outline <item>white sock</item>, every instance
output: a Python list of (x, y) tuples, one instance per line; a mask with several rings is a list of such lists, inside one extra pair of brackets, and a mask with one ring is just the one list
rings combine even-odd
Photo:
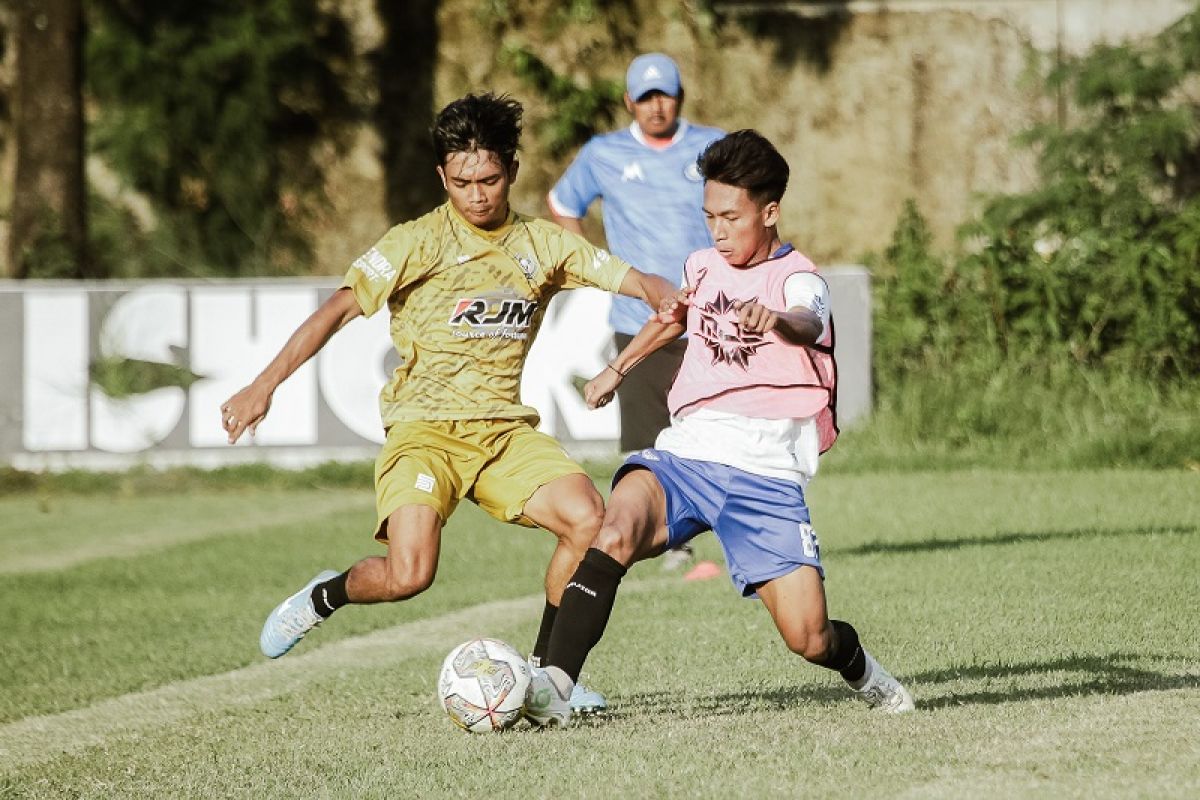
[(847, 681), (853, 690), (860, 691), (870, 684), (878, 665), (872, 655), (863, 648), (863, 653), (866, 663), (865, 670), (861, 678), (856, 681)]

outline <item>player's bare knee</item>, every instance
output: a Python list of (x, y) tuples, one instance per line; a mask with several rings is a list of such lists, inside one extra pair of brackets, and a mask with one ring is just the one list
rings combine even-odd
[(582, 553), (591, 544), (602, 524), (604, 517), (603, 502), (597, 494), (594, 499), (589, 497), (582, 497), (574, 499), (560, 507), (561, 523), (554, 532), (563, 543)]
[(639, 549), (636, 537), (628, 530), (620, 526), (606, 522), (600, 529), (590, 546), (601, 551), (620, 563), (627, 566), (637, 559)]

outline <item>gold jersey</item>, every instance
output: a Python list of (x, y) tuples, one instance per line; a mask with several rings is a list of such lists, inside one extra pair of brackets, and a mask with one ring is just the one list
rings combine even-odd
[(342, 285), (352, 290), (365, 315), (370, 316), (386, 304), (391, 315), (390, 334), (401, 362), (379, 396), (384, 428), (406, 420), (527, 419), (536, 424), (538, 411), (519, 402), (522, 367), (550, 300), (560, 290), (589, 286), (616, 293), (631, 265), (553, 223), (511, 212), (503, 227), (487, 232), (469, 223), (448, 202), (416, 220), (396, 226), (350, 266)]

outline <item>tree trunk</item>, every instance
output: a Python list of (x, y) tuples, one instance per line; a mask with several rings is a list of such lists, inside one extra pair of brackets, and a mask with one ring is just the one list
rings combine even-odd
[(385, 29), (385, 38), (375, 58), (379, 103), (376, 120), (384, 146), (383, 160), (386, 185), (386, 209), (392, 222), (405, 221), (425, 213), (442, 200), (442, 187), (435, 173), (436, 161), (429, 131), (435, 109), (433, 88), (438, 46), (437, 0), (407, 0), (403, 2), (376, 0), (376, 11)]
[(16, 77), (14, 119), (16, 160), (10, 234), (10, 261), (15, 277), (90, 277), (86, 252), (85, 189), (82, 104), (82, 0), (16, 0), (14, 4), (16, 37)]

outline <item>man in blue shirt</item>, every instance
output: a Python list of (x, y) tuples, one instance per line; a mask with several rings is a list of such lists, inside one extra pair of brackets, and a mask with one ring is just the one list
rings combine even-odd
[[(680, 116), (684, 95), (677, 64), (661, 52), (636, 57), (627, 70), (625, 104), (634, 119), (629, 128), (592, 137), (549, 193), (548, 203), (553, 218), (563, 227), (583, 235), (581, 220), (597, 197), (602, 199), (602, 217), (609, 250), (639, 268), (680, 286), (684, 261), (691, 252), (713, 246), (702, 211), (703, 183), (696, 161), (707, 145), (725, 134), (719, 129), (691, 124)], [(681, 363), (687, 340), (679, 340), (653, 354), (626, 375), (618, 393), (621, 423), (620, 448), (625, 452), (653, 447), (658, 433), (670, 424), (665, 396)], [(643, 301), (615, 296), (608, 319), (614, 331), (616, 352), (621, 352), (649, 318), (651, 310)]]

